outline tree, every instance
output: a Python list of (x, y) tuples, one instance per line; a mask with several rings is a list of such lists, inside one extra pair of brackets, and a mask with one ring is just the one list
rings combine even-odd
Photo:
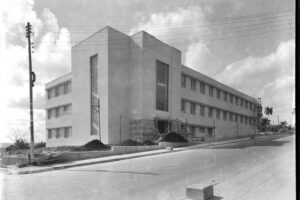
[(280, 128), (286, 128), (288, 124), (286, 121), (284, 121), (280, 123)]
[(264, 112), (267, 116), (274, 114), (273, 113), (273, 108), (271, 107), (267, 107), (269, 106), (265, 107)]
[(260, 124), (260, 130), (262, 131), (266, 131), (270, 125), (270, 120), (268, 118), (264, 117), (263, 117)]
[(8, 136), (7, 134), (8, 139), (12, 141), (14, 143), (8, 147), (7, 150), (9, 151), (23, 149), (28, 149), (29, 147), (29, 145), (26, 139), (27, 135), (28, 137), (28, 132), (25, 131), (20, 129), (11, 129), (9, 132)]

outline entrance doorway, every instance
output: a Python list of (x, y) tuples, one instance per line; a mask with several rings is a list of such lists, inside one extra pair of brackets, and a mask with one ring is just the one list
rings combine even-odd
[(160, 134), (164, 134), (170, 132), (170, 123), (167, 121), (162, 120), (158, 120), (157, 123), (157, 130), (158, 130)]

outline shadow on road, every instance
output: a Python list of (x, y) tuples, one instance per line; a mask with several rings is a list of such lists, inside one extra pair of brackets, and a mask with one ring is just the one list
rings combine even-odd
[(219, 146), (207, 147), (210, 149), (240, 149), (249, 147), (258, 146), (262, 146), (277, 147), (282, 146), (290, 141), (283, 141), (265, 140), (253, 140), (255, 141), (250, 141), (239, 143), (228, 144), (223, 146)]
[(149, 175), (161, 175), (156, 173), (143, 172), (127, 171), (118, 171), (102, 170), (86, 170), (78, 169), (74, 170), (76, 169), (73, 170), (69, 169), (64, 171), (71, 171), (86, 172), (99, 172), (114, 173), (121, 173), (128, 174), (126, 173), (133, 174)]
[(215, 196), (210, 199), (211, 200), (220, 200), (224, 198), (219, 196)]

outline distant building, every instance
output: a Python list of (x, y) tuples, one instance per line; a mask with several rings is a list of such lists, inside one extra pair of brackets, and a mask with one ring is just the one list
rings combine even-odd
[(202, 137), (208, 139), (241, 136), (254, 134), (256, 123), (256, 115), (254, 111), (257, 104), (257, 100), (183, 65), (181, 61), (181, 52), (175, 48), (157, 39), (144, 31), (128, 36), (110, 27), (106, 27), (80, 42), (72, 48), (72, 72), (46, 84), (47, 98), (46, 102), (47, 116), (46, 122), (47, 140), (47, 146), (70, 145), (81, 145), (93, 139), (99, 139), (106, 144), (117, 144), (127, 139), (148, 140), (155, 131), (162, 133), (173, 131), (181, 133), (190, 140), (196, 140)]

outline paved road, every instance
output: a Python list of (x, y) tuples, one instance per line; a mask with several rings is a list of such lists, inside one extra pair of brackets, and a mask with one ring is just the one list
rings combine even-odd
[(16, 200), (21, 199), (45, 199), (49, 200), (72, 199), (94, 199), (109, 200), (128, 199), (140, 200), (144, 199), (174, 200), (184, 199), (186, 186), (195, 183), (201, 183), (214, 181), (221, 184), (215, 185), (215, 194), (221, 198), (233, 200), (238, 199), (252, 200), (256, 199), (271, 200), (278, 199), (282, 200), (286, 199), (291, 200), (295, 199), (295, 157), (294, 136), (272, 140), (251, 141), (200, 149), (194, 149), (178, 152), (101, 164), (74, 168), (58, 171), (52, 171), (43, 173), (27, 175), (2, 175), (1, 179), (2, 199)]

